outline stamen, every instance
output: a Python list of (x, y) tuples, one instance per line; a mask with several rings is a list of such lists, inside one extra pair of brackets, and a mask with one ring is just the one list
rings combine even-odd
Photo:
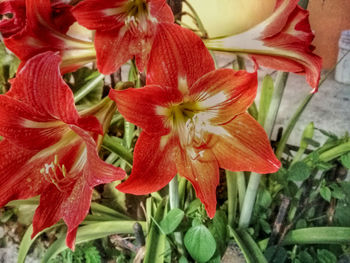
[(45, 163), (43, 168), (40, 169), (40, 172), (43, 176), (46, 181), (55, 185), (58, 190), (62, 192), (64, 191), (64, 187), (68, 186), (70, 184), (70, 180), (64, 180), (68, 178), (66, 175), (67, 175), (67, 171), (64, 165), (59, 165), (58, 155), (56, 154), (53, 161), (49, 164)]

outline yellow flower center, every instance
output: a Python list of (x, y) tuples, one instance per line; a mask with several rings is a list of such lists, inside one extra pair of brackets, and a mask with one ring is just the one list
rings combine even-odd
[(179, 104), (175, 104), (171, 106), (167, 109), (166, 115), (168, 124), (172, 129), (172, 131), (178, 135), (180, 140), (181, 146), (184, 147), (191, 146), (195, 147), (199, 147), (207, 142), (206, 121), (203, 117), (204, 115), (197, 102), (187, 101)]
[(127, 2), (125, 7), (127, 16), (126, 15), (125, 23), (128, 28), (132, 30), (136, 30), (137, 29), (143, 32), (147, 32), (147, 19), (149, 19), (150, 18), (148, 5), (146, 0), (131, 0)]

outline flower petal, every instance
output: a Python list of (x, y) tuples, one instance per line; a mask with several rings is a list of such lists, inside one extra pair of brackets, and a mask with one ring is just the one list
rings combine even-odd
[(39, 150), (49, 146), (55, 143), (60, 139), (62, 135), (67, 129), (63, 123), (47, 116), (44, 116), (33, 108), (22, 102), (5, 95), (0, 95), (0, 134), (11, 141), (29, 149), (35, 150), (35, 149)]
[[(33, 108), (38, 116), (46, 116), (48, 121), (55, 119), (61, 120), (68, 124), (76, 124), (85, 122), (81, 120), (75, 107), (73, 93), (66, 83), (62, 79), (59, 68), (60, 57), (52, 52), (49, 51), (38, 55), (29, 60), (23, 68), (17, 73), (17, 77), (13, 80), (11, 90), (3, 96), (9, 96), (15, 99), (22, 101)], [(97, 131), (101, 131), (100, 123), (90, 121), (91, 126), (90, 130)]]
[(159, 23), (172, 23), (174, 22), (174, 18), (173, 13), (170, 7), (166, 2), (165, 0), (149, 0), (148, 2), (151, 15), (155, 18), (156, 18)]
[(209, 49), (235, 52), (241, 54), (247, 54), (251, 55), (252, 59), (261, 65), (279, 70), (287, 71), (305, 75), (308, 82), (316, 92), (319, 81), (322, 61), (320, 57), (311, 52), (315, 49), (311, 45), (314, 36), (311, 31), (308, 19), (308, 11), (301, 9), (297, 4), (298, 0), (282, 0), (277, 2), (277, 7), (274, 13), (264, 21), (249, 30), (239, 34), (222, 38), (206, 40), (206, 44)]
[(183, 28), (175, 24), (160, 24), (153, 44), (149, 62), (147, 69), (147, 85), (160, 85), (174, 89), (178, 89), (185, 93), (194, 83), (198, 79), (205, 74), (215, 69), (214, 62), (210, 54), (204, 45), (201, 39), (191, 31)]
[[(119, 28), (124, 25), (124, 11), (123, 6), (128, 0), (112, 0), (108, 1), (92, 0), (85, 0), (80, 2), (71, 10), (74, 16), (81, 25), (89, 29), (94, 30), (113, 30)], [(118, 12), (121, 15), (117, 15)]]
[(191, 151), (196, 151), (193, 149), (185, 149), (180, 151), (177, 157), (176, 166), (178, 171), (181, 176), (183, 176), (191, 182), (196, 192), (197, 196), (205, 206), (207, 213), (210, 218), (214, 217), (216, 210), (216, 189), (219, 183), (219, 168), (218, 163), (213, 153), (209, 150), (205, 150), (199, 153), (195, 154), (196, 156), (191, 155)]
[(169, 133), (169, 128), (164, 125), (165, 121), (164, 116), (159, 112), (162, 107), (167, 107), (172, 102), (181, 101), (183, 95), (178, 92), (158, 86), (147, 86), (137, 89), (129, 89), (120, 91), (110, 90), (109, 97), (116, 102), (120, 113), (129, 121), (142, 128), (148, 133), (163, 135)]
[(22, 147), (17, 146), (8, 140), (4, 139), (0, 143), (0, 154), (1, 158), (0, 165), (0, 205), (1, 207), (8, 203), (9, 201), (19, 199), (24, 199), (36, 196), (49, 184), (47, 181), (43, 180), (40, 173), (33, 173), (32, 171), (36, 169), (40, 170), (43, 164), (44, 163), (28, 163), (27, 160), (34, 156), (39, 151), (33, 150), (28, 150)]
[(208, 146), (213, 152), (219, 163), (220, 167), (233, 171), (250, 171), (258, 173), (272, 173), (278, 171), (280, 164), (279, 160), (275, 157), (266, 134), (264, 130), (256, 120), (251, 117), (248, 113), (243, 113), (225, 125), (221, 126), (228, 132), (226, 134), (218, 135), (214, 135), (212, 140)]
[[(2, 18), (0, 20), (0, 31), (3, 37), (7, 38), (18, 32), (22, 30), (25, 25), (25, 1), (23, 0), (13, 0), (11, 1), (1, 1), (0, 4), (0, 15), (2, 15)], [(10, 13), (12, 17), (7, 17)]]
[(84, 182), (84, 178), (80, 177), (79, 181), (76, 181), (70, 192), (61, 192), (52, 184), (45, 192), (41, 194), (39, 205), (35, 212), (33, 220), (33, 232), (32, 237), (44, 229), (58, 222), (62, 218), (68, 226), (66, 244), (70, 249), (74, 250), (75, 237), (77, 228), (87, 215), (90, 206), (92, 193), (92, 188)]
[[(119, 29), (112, 31), (97, 31), (95, 35), (95, 46), (97, 54), (97, 65), (100, 72), (106, 75), (114, 72), (120, 68), (127, 61), (135, 56), (139, 60), (137, 64), (139, 68), (139, 64), (143, 66), (148, 57), (149, 52), (151, 48), (153, 40), (153, 36), (146, 37), (142, 37), (134, 34), (127, 30), (123, 35)], [(142, 46), (140, 49), (140, 44)]]
[(86, 160), (84, 170), (84, 177), (87, 183), (90, 187), (94, 187), (100, 184), (109, 183), (116, 180), (121, 180), (125, 178), (126, 174), (124, 170), (120, 168), (107, 163), (100, 159), (98, 155), (97, 147), (96, 143), (90, 133), (85, 130), (81, 128), (76, 126), (72, 126), (73, 131), (80, 136), (84, 142), (86, 146)]
[(190, 89), (190, 97), (198, 103), (198, 107), (206, 114), (211, 117), (211, 122), (217, 124), (223, 124), (233, 119), (237, 115), (245, 112), (254, 100), (257, 90), (257, 72), (249, 73), (245, 71), (236, 71), (229, 69), (221, 69), (212, 71), (201, 77)]
[(167, 136), (159, 137), (161, 136), (152, 136), (142, 131), (135, 146), (133, 168), (130, 177), (124, 182), (118, 185), (117, 189), (123, 192), (140, 195), (146, 194), (157, 191), (166, 185), (176, 175), (175, 156), (174, 146), (176, 142), (174, 138), (170, 138)]
[(27, 60), (36, 55), (48, 51), (59, 51), (64, 60), (62, 67), (62, 72), (67, 72), (72, 71), (85, 64), (95, 59), (95, 52), (92, 42), (88, 42), (73, 38), (65, 34), (69, 27), (74, 21), (74, 19), (70, 12), (70, 6), (62, 3), (53, 3), (49, 0), (26, 0), (26, 11), (27, 19), (24, 29), (13, 35), (3, 40), (5, 44), (15, 55), (21, 59), (20, 69)]

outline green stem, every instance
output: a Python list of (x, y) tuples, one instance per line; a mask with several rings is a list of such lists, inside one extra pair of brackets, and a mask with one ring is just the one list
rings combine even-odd
[(266, 118), (264, 127), (266, 132), (271, 139), (273, 128), (275, 124), (277, 116), (281, 102), (284, 92), (286, 84), (288, 79), (289, 73), (285, 72), (278, 72), (275, 83), (274, 93), (272, 99), (270, 103), (269, 113)]
[(105, 76), (101, 74), (95, 78), (91, 80), (78, 90), (74, 95), (74, 99), (75, 103), (79, 102), (82, 99), (94, 89), (98, 84)]
[(261, 177), (261, 174), (251, 173), (244, 200), (240, 216), (239, 223), (239, 228), (247, 228), (249, 225), (251, 218), (254, 205), (259, 185)]
[(280, 141), (277, 148), (276, 153), (277, 158), (279, 159), (281, 158), (286, 145), (291, 133), (304, 110), (311, 100), (314, 95), (314, 93), (311, 93), (305, 98), (292, 117), (284, 132)]
[(176, 174), (175, 177), (170, 181), (169, 186), (169, 195), (170, 209), (177, 208), (179, 208), (179, 201), (178, 184), (178, 179)]
[[(179, 198), (179, 193), (178, 188), (179, 190), (178, 178), (176, 174), (175, 177), (170, 181), (169, 186), (169, 197), (170, 209), (179, 208), (179, 203), (180, 205)], [(185, 252), (184, 251), (183, 237), (181, 232), (174, 232), (175, 244), (176, 242), (180, 254), (184, 255)]]
[(133, 162), (133, 157), (131, 153), (121, 144), (112, 137), (106, 134), (103, 139), (103, 142), (102, 147), (116, 154), (126, 161), (131, 167)]
[(244, 172), (236, 172), (237, 180), (238, 191), (238, 195), (239, 205), (240, 211), (242, 211), (244, 200), (246, 192), (246, 183), (245, 176)]
[(226, 175), (227, 186), (228, 202), (228, 224), (232, 227), (234, 226), (235, 218), (236, 218), (237, 204), (237, 181), (235, 172), (229, 171), (227, 170), (225, 171)]

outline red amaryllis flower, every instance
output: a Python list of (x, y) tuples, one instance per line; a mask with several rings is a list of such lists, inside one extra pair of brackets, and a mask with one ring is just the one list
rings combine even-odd
[(73, 8), (73, 14), (80, 24), (92, 30), (96, 30), (95, 41), (94, 39), (97, 56), (97, 66), (101, 73), (105, 74), (109, 74), (115, 71), (128, 60), (135, 56), (137, 66), (141, 71), (147, 62), (153, 41), (157, 31), (157, 25), (164, 23), (173, 23), (174, 18), (171, 10), (164, 0), (112, 0), (108, 1), (90, 0), (84, 0)]
[[(94, 61), (96, 55), (92, 41), (85, 41), (66, 34), (68, 30), (75, 20), (71, 13), (71, 6), (58, 1), (51, 2), (50, 0), (25, 0), (25, 6), (21, 6), (21, 9), (13, 9), (14, 16), (20, 10), (25, 9), (25, 12), (20, 13), (25, 17), (18, 18), (19, 21), (25, 21), (25, 26), (22, 30), (18, 31), (14, 34), (10, 34), (5, 35), (4, 43), (16, 56), (20, 58), (22, 62), (22, 67), (28, 59), (40, 53), (47, 51), (58, 51), (62, 58), (61, 71), (64, 73), (75, 70), (81, 66), (89, 62)], [(3, 32), (0, 27), (1, 32)]]
[[(93, 187), (100, 184), (122, 179), (125, 175), (124, 171), (102, 161), (98, 155), (96, 142), (103, 133), (101, 125), (96, 117), (85, 111), (84, 117), (79, 115), (74, 105), (74, 98), (71, 91), (61, 78), (59, 69), (60, 57), (52, 52), (47, 52), (38, 55), (29, 60), (23, 68), (17, 73), (17, 77), (13, 80), (11, 90), (6, 94), (0, 96), (0, 133), (4, 138), (0, 143), (0, 207), (14, 199), (24, 199), (40, 195), (40, 202), (33, 219), (34, 236), (40, 231), (54, 224), (62, 218), (68, 226), (66, 242), (67, 246), (73, 249), (78, 225), (88, 213)], [(109, 101), (95, 113), (101, 119), (106, 118), (106, 113), (114, 102)]]
[(212, 58), (200, 39), (190, 31), (182, 29), (175, 25), (170, 26), (160, 26), (161, 33), (156, 36), (148, 66), (147, 86), (137, 89), (129, 89), (121, 91), (110, 91), (110, 97), (117, 102), (118, 109), (127, 120), (143, 128), (135, 147), (133, 169), (129, 178), (117, 187), (120, 191), (136, 194), (144, 194), (156, 191), (163, 187), (175, 176), (176, 172), (185, 177), (191, 182), (198, 196), (204, 204), (209, 216), (213, 218), (216, 208), (216, 188), (219, 182), (219, 167), (234, 171), (252, 171), (260, 173), (270, 173), (278, 170), (280, 163), (274, 155), (264, 130), (246, 111), (255, 98), (257, 87), (257, 74), (227, 69), (215, 70)]
[(235, 52), (242, 55), (247, 54), (260, 65), (284, 71), (293, 72), (299, 74), (305, 74), (307, 81), (313, 89), (313, 91), (317, 91), (322, 63), (321, 58), (313, 53), (314, 48), (311, 44), (314, 37), (308, 21), (308, 12), (297, 5), (299, 0), (277, 0), (276, 7), (274, 13), (265, 20), (247, 31), (234, 35), (221, 38), (205, 40), (205, 43), (209, 49)]

